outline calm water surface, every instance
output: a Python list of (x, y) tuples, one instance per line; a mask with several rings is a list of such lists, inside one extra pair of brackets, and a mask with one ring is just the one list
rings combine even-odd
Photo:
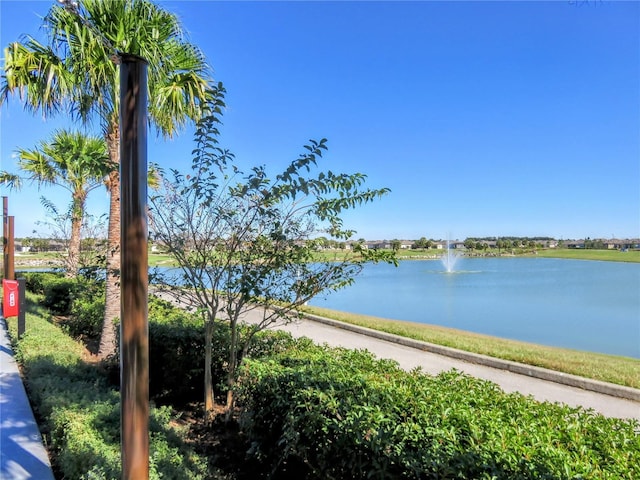
[(401, 261), (398, 268), (385, 264), (367, 265), (355, 284), (343, 290), (309, 301), (311, 305), (374, 316), (447, 326), (495, 336), (548, 345), (640, 358), (640, 264), (532, 258), (460, 258), (452, 274), (445, 273), (441, 261)]

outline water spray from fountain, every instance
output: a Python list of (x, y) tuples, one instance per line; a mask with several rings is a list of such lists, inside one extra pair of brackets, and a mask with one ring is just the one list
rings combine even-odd
[(447, 239), (446, 248), (446, 252), (442, 255), (441, 260), (445, 269), (446, 273), (453, 273), (456, 262), (457, 264), (458, 257), (455, 252), (452, 252), (449, 239)]

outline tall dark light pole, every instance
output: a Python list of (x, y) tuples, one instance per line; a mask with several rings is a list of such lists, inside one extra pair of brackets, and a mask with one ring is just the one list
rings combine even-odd
[(121, 236), (120, 240), (121, 258), (120, 274), (121, 296), (120, 353), (121, 397), (121, 452), (123, 480), (149, 480), (149, 468), (148, 322), (147, 299), (148, 290), (147, 219), (147, 61), (140, 57), (117, 51), (112, 43), (81, 14), (79, 1), (73, 0), (57, 0), (61, 5), (76, 16), (78, 20), (95, 34), (107, 50), (113, 53), (112, 60), (120, 64), (120, 130)]
[(149, 479), (149, 455), (148, 330), (147, 296), (148, 292), (147, 217), (147, 62), (138, 56), (120, 53), (120, 143), (121, 219), (121, 319), (120, 335), (121, 379), (121, 431), (122, 479), (127, 480)]
[(7, 276), (8, 252), (8, 197), (4, 196), (2, 197), (3, 203), (3, 211), (2, 215), (3, 231), (3, 279), (9, 279)]

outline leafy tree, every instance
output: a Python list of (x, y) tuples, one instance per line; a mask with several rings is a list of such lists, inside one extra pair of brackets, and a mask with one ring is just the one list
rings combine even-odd
[(48, 115), (65, 110), (84, 123), (93, 118), (98, 119), (104, 133), (113, 167), (107, 179), (110, 198), (105, 318), (99, 354), (103, 357), (115, 352), (115, 332), (113, 320), (120, 316), (120, 293), (117, 277), (120, 265), (120, 184), (118, 170), (119, 160), (119, 79), (116, 52), (138, 55), (148, 61), (149, 119), (162, 135), (172, 136), (191, 119), (199, 118), (210, 78), (210, 70), (201, 51), (184, 39), (184, 32), (177, 17), (148, 0), (84, 0), (53, 6), (44, 19), (44, 29), (49, 33), (49, 41), (46, 45), (27, 35), (22, 42), (11, 43), (6, 49), (0, 101), (6, 101), (10, 94), (18, 94), (27, 108)]
[(396, 252), (401, 248), (401, 241), (397, 239), (394, 239), (390, 242), (392, 250)]
[[(96, 242), (96, 238), (106, 239), (106, 220), (104, 214), (98, 217), (85, 213), (82, 220), (77, 264), (79, 269), (88, 267), (105, 269), (106, 247), (106, 240)], [(49, 237), (48, 242), (63, 246), (64, 250), (59, 253), (66, 263), (69, 255), (64, 253), (70, 249), (73, 213), (73, 208), (60, 211), (55, 204), (41, 196), (41, 203), (45, 210), (46, 216), (45, 221), (37, 221), (36, 225), (44, 227)]]
[(429, 240), (425, 237), (421, 237), (420, 239), (416, 240), (414, 244), (414, 248), (419, 249), (428, 249), (432, 248), (434, 244), (432, 240)]
[[(289, 322), (299, 317), (298, 307), (320, 293), (341, 288), (351, 283), (366, 261), (396, 261), (391, 253), (375, 253), (358, 248), (334, 261), (315, 261), (314, 254), (318, 245), (326, 240), (318, 234), (325, 233), (333, 238), (347, 240), (355, 233), (343, 225), (342, 212), (372, 201), (387, 193), (388, 189), (364, 189), (364, 174), (340, 174), (322, 171), (313, 174), (326, 147), (326, 140), (310, 141), (302, 155), (276, 176), (270, 178), (264, 166), (256, 166), (246, 173), (240, 170), (232, 154), (218, 146), (215, 136), (223, 91), (218, 91), (219, 102), (212, 104), (210, 113), (198, 123), (191, 176), (174, 171), (165, 177), (162, 192), (151, 199), (150, 230), (154, 241), (161, 245), (177, 260), (181, 275), (162, 279), (179, 298), (181, 303), (197, 308), (205, 320), (205, 411), (210, 414), (214, 404), (211, 368), (212, 339), (217, 322), (229, 322), (231, 336), (226, 384), (228, 416), (234, 404), (233, 389), (239, 365), (256, 334), (277, 322)], [(251, 311), (260, 318), (242, 329), (243, 319)]]
[(33, 247), (33, 239), (30, 237), (26, 237), (22, 238), (16, 238), (15, 241), (20, 241), (21, 244), (23, 248), (30, 249)]
[[(70, 233), (63, 238), (68, 239), (68, 251), (65, 261), (66, 276), (73, 277), (77, 275), (81, 248), (81, 232), (85, 214), (86, 199), (91, 191), (101, 186), (104, 179), (113, 168), (110, 164), (105, 141), (101, 137), (88, 136), (78, 132), (61, 130), (54, 133), (50, 141), (42, 141), (34, 149), (18, 149), (18, 165), (24, 174), (26, 180), (37, 183), (39, 187), (45, 185), (57, 185), (71, 192), (71, 205), (67, 215), (70, 222)], [(23, 178), (15, 176), (10, 184), (19, 189)], [(59, 216), (56, 208), (49, 204), (50, 210)], [(3, 171), (2, 178), (8, 178), (12, 175)]]
[(314, 242), (317, 249), (324, 249), (329, 247), (329, 239), (323, 236), (321, 236), (316, 238)]
[(51, 242), (50, 239), (44, 238), (32, 238), (31, 241), (33, 250), (37, 252), (46, 252), (50, 250), (50, 246)]

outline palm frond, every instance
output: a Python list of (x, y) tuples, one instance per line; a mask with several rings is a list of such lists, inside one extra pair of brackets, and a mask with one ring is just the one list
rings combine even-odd
[(44, 27), (49, 35), (49, 45), (43, 45), (31, 38), (10, 44), (5, 51), (5, 63), (0, 90), (0, 103), (17, 93), (27, 108), (49, 114), (68, 109), (72, 116), (86, 124), (94, 118), (99, 119), (104, 132), (111, 132), (117, 124), (112, 121), (118, 117), (119, 87), (119, 71), (112, 59), (116, 51), (140, 56), (148, 60), (149, 120), (163, 136), (172, 136), (188, 122), (200, 119), (207, 94), (207, 87), (212, 78), (211, 70), (201, 50), (187, 41), (181, 24), (176, 16), (148, 0), (85, 0), (71, 11), (59, 5), (53, 5), (44, 20)]
[(11, 190), (18, 190), (22, 187), (21, 178), (17, 175), (4, 171), (0, 171), (0, 183), (4, 185)]
[(27, 109), (34, 111), (41, 110), (44, 115), (54, 114), (60, 110), (73, 87), (70, 76), (63, 59), (57, 56), (52, 49), (41, 44), (32, 38), (28, 38), (24, 44), (16, 42), (12, 43), (4, 50), (5, 58), (4, 73), (2, 77), (2, 82), (0, 102), (6, 101), (11, 94), (17, 93), (20, 99), (24, 101)]

